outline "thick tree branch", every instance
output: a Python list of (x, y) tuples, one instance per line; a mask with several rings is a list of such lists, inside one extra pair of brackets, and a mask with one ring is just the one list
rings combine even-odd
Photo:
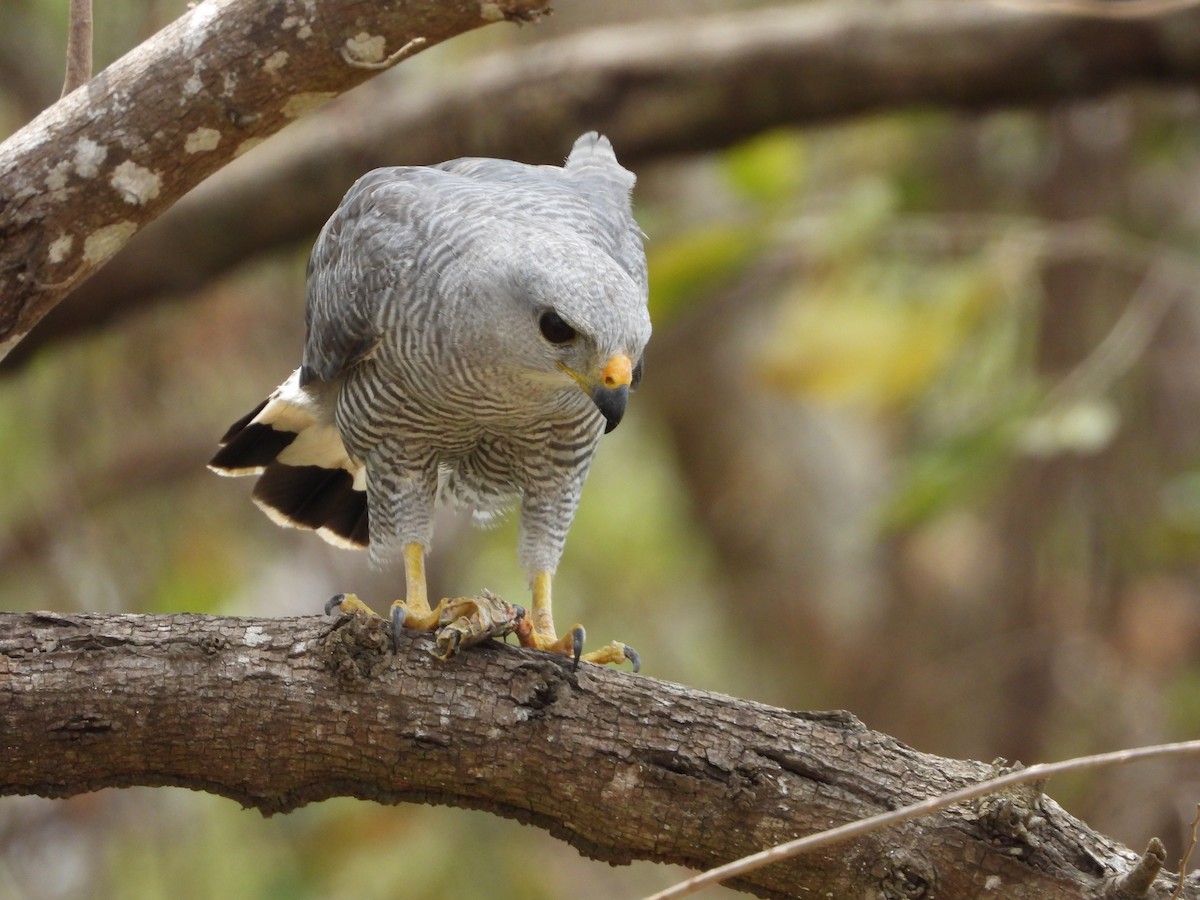
[[(866, 728), (849, 714), (790, 712), (584, 664), (576, 673), (565, 660), (513, 647), (476, 648), (444, 664), (431, 658), (427, 638), (409, 638), (395, 656), (383, 623), (347, 618), (234, 619), (193, 615), (139, 616), (0, 614), (0, 794), (70, 795), (109, 786), (177, 785), (218, 793), (271, 814), (331, 796), (347, 795), (384, 802), (430, 802), (483, 809), (542, 827), (589, 855), (616, 862), (640, 858), (707, 868), (797, 836), (935, 795), (986, 778), (990, 767), (924, 755)], [(1138, 856), (1088, 829), (1034, 789), (1017, 789), (751, 873), (740, 885), (766, 895), (909, 896), (889, 888), (922, 886), (921, 896), (1098, 897), (1135, 865)], [(1163, 876), (1146, 896), (1168, 896), (1172, 883)]]
[(183, 194), (258, 141), (375, 73), (370, 66), (419, 37), (426, 48), (460, 33), (501, 19), (532, 19), (545, 9), (545, 0), (486, 0), (476, 3), (380, 4), (361, 0), (333, 0), (312, 6), (286, 0), (206, 0), (91, 80), (85, 90), (74, 91), (0, 145), (0, 357), (4, 356), (50, 308)]
[(21, 358), (45, 341), (86, 329), (167, 293), (192, 289), (251, 255), (314, 234), (353, 180), (374, 166), (430, 163), (463, 155), (493, 155), (535, 162), (557, 162), (578, 133), (596, 127), (610, 135), (627, 165), (664, 154), (717, 148), (765, 129), (923, 103), (961, 109), (1056, 102), (1138, 83), (1193, 84), (1200, 73), (1200, 9), (1139, 22), (1091, 20), (1068, 14), (1050, 15), (977, 3), (918, 2), (898, 4), (811, 4), (693, 20), (680, 20), (605, 29), (495, 56), (438, 83), (413, 90), (375, 91), (320, 113), (291, 132), (288, 143), (267, 149), (210, 181), (132, 242), (21, 348)]

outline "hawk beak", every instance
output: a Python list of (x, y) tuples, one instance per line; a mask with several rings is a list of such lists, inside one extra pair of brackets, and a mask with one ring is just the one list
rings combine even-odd
[(610, 358), (603, 367), (599, 383), (589, 391), (589, 395), (606, 420), (605, 434), (615, 429), (623, 417), (627, 404), (633, 369), (633, 362), (627, 354), (617, 354)]
[(560, 362), (558, 366), (564, 373), (570, 376), (591, 399), (606, 420), (605, 434), (617, 427), (624, 415), (632, 382), (633, 366), (631, 358), (626, 354), (616, 354), (607, 361), (601, 371), (599, 381), (595, 383)]

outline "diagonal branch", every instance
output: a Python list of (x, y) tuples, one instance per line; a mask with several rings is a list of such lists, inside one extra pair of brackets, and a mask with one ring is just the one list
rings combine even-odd
[[(379, 620), (304, 618), (269, 619), (33, 613), (0, 615), (0, 793), (63, 797), (108, 786), (177, 785), (218, 793), (271, 814), (339, 794), (385, 802), (429, 802), (482, 809), (542, 827), (590, 856), (617, 862), (640, 858), (707, 868), (793, 838), (979, 782), (990, 767), (927, 756), (868, 729), (847, 713), (797, 713), (588, 665), (573, 673), (567, 661), (530, 651), (491, 645), (440, 663), (429, 656), (427, 638), (410, 638), (396, 656)], [(923, 896), (1100, 897), (1106, 884), (1132, 870), (1138, 857), (1069, 816), (1035, 789), (1027, 788), (957, 807), (744, 875), (738, 886), (766, 895), (889, 896), (889, 887), (923, 885)], [(1155, 884), (1165, 894), (1172, 886), (1164, 877)]]
[(370, 67), (348, 64), (340, 51), (349, 48), (360, 62), (378, 61), (418, 37), (427, 48), (459, 33), (499, 20), (536, 18), (545, 8), (545, 0), (492, 0), (482, 3), (379, 4), (362, 0), (332, 0), (319, 4), (298, 4), (288, 0), (206, 0), (52, 107), (0, 145), (0, 358), (10, 351), (41, 317), (135, 234), (198, 183), (263, 138), (374, 74)]

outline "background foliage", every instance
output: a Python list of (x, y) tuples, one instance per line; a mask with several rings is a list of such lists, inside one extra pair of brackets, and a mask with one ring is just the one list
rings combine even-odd
[[(819, 128), (766, 133), (721, 154), (664, 159), (640, 168), (637, 208), (648, 242), (656, 332), (632, 415), (602, 446), (559, 576), (559, 617), (586, 622), (592, 639), (622, 638), (642, 651), (646, 674), (792, 708), (845, 708), (926, 752), (1030, 762), (1194, 736), (1200, 731), (1200, 332), (1196, 246), (1200, 222), (1200, 104), (1195, 93), (1157, 91), (1044, 109), (971, 116), (908, 110)], [(263, 258), (189, 296), (68, 344), (55, 344), (0, 379), (0, 608), (129, 612), (309, 613), (335, 591), (352, 589), (383, 610), (398, 587), (394, 574), (368, 572), (364, 559), (274, 527), (248, 502), (249, 483), (219, 481), (203, 468), (218, 435), (289, 372), (301, 348), (305, 245)], [(16, 897), (393, 897), (563, 897), (637, 896), (677, 880), (679, 872), (643, 864), (620, 870), (585, 860), (539, 831), (466, 811), (331, 801), (268, 821), (213, 796), (159, 789), (112, 791), (56, 802), (19, 797), (0, 800), (0, 895)], [(1200, 794), (1200, 770), (1181, 764), (1054, 783), (1050, 793), (1097, 828), (1137, 847), (1155, 833), (1178, 855)], [(0, 18), (0, 129), (9, 134), (57, 96), (65, 34), (64, 3), (9, 0)], [(514, 556), (515, 522), (481, 533), (448, 515), (432, 561), (433, 592), (525, 594)], [(649, 13), (639, 4), (562, 1), (554, 18), (535, 29), (489, 29), (426, 53), (382, 79), (435, 78), (472, 52)], [(97, 67), (105, 65), (184, 10), (177, 0), (125, 0), (97, 8)], [(652, 15), (678, 18), (739, 3), (657, 3)]]

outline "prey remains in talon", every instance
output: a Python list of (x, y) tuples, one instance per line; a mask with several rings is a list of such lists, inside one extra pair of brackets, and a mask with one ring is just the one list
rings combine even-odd
[(479, 598), (460, 598), (446, 602), (441, 609), (438, 629), (435, 634), (437, 649), (430, 652), (436, 657), (444, 660), (454, 656), (460, 650), (492, 638), (500, 638), (528, 627), (525, 608), (508, 603), (498, 596), (485, 589)]
[[(493, 638), (501, 638), (515, 633), (521, 645), (530, 648), (539, 648), (532, 623), (524, 607), (509, 603), (485, 588), (478, 597), (445, 598), (417, 622), (406, 616), (406, 606), (401, 602), (394, 603), (391, 609), (393, 650), (398, 651), (399, 636), (402, 628), (433, 632), (436, 647), (429, 652), (441, 660), (449, 659), (461, 650)], [(560, 643), (569, 643), (568, 655), (573, 658), (573, 667), (577, 669), (580, 659), (601, 664), (631, 662), (634, 674), (640, 670), (640, 656), (632, 647), (615, 641), (597, 651), (584, 655), (582, 649), (585, 639), (585, 630), (577, 624)], [(379, 617), (354, 594), (336, 594), (327, 601), (324, 608), (326, 615), (332, 615), (336, 609), (343, 614)]]
[[(436, 622), (432, 628), (413, 629), (433, 631), (436, 647), (429, 652), (439, 659), (446, 660), (455, 655), (458, 651), (493, 638), (501, 638), (515, 631), (519, 636), (530, 631), (525, 609), (518, 605), (508, 603), (500, 597), (485, 589), (479, 597), (466, 597), (442, 600), (435, 608)], [(332, 596), (324, 607), (326, 615), (332, 615), (336, 610), (343, 614), (380, 617), (353, 594), (340, 594)], [(392, 606), (393, 649), (397, 650), (401, 629), (408, 625), (403, 604), (396, 604)]]

